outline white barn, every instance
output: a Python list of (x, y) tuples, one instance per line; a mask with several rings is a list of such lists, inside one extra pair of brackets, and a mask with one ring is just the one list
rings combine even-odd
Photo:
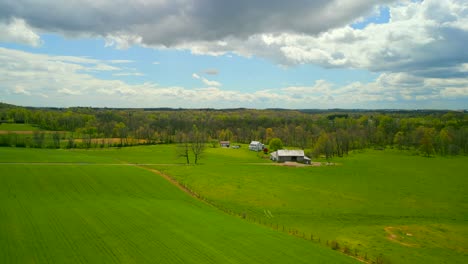
[(270, 159), (277, 162), (284, 162), (288, 161), (299, 162), (307, 164), (311, 164), (311, 159), (305, 155), (303, 150), (278, 150), (276, 151), (271, 153), (270, 155)]
[(256, 151), (262, 151), (264, 147), (264, 144), (260, 143), (262, 142), (256, 141), (252, 141), (249, 146), (249, 150)]

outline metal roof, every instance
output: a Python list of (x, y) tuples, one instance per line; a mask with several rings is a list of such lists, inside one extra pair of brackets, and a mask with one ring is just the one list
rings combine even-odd
[(304, 156), (304, 151), (302, 150), (277, 150), (276, 155), (277, 156), (279, 157), (284, 156)]

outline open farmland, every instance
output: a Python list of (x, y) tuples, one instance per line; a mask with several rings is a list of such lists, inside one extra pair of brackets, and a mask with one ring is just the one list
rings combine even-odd
[[(335, 158), (336, 166), (305, 167), (267, 166), (253, 162), (269, 162), (258, 158), (256, 154), (246, 150), (218, 149), (210, 149), (205, 159), (205, 164), (198, 166), (155, 166), (219, 206), (227, 210), (246, 214), (248, 218), (274, 225), (285, 226), (286, 230), (303, 234), (312, 235), (323, 244), (335, 240), (340, 244), (342, 249), (346, 246), (352, 252), (357, 249), (358, 254), (365, 254), (374, 259), (381, 253), (387, 261), (394, 263), (466, 263), (468, 259), (468, 202), (467, 157), (439, 157), (427, 158), (393, 150), (356, 152), (345, 158)], [(250, 157), (252, 163), (248, 164), (239, 156)]]
[(42, 130), (38, 127), (30, 124), (25, 124), (7, 123), (0, 123), (0, 132), (17, 131), (17, 132), (22, 131), (28, 133), (26, 132), (32, 133), (32, 131), (38, 131)]
[(191, 197), (161, 177), (141, 167), (126, 164), (127, 161), (142, 163), (166, 163), (175, 158), (165, 152), (171, 151), (172, 146), (119, 149), (88, 151), (0, 148), (0, 157), (0, 263), (354, 263), (353, 259), (311, 242), (284, 234), (231, 216)]

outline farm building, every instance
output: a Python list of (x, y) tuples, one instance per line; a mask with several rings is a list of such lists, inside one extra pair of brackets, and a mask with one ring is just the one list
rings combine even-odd
[(229, 148), (230, 146), (230, 141), (220, 141), (220, 146), (222, 147)]
[(249, 146), (249, 150), (256, 151), (262, 151), (264, 147), (264, 146), (261, 142), (257, 141), (252, 141)]
[(278, 150), (276, 151), (271, 153), (270, 155), (270, 159), (277, 162), (284, 162), (288, 161), (299, 162), (307, 164), (311, 164), (311, 159), (308, 157), (304, 155), (304, 151), (302, 150)]

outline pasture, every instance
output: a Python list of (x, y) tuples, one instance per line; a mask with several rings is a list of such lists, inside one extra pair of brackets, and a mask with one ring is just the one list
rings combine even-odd
[[(236, 263), (280, 263), (307, 262), (341, 263), (354, 260), (333, 251), (329, 247), (336, 240), (341, 249), (374, 260), (381, 255), (389, 263), (464, 263), (468, 261), (468, 181), (466, 177), (468, 169), (468, 158), (463, 156), (427, 158), (389, 149), (383, 151), (371, 150), (351, 153), (348, 157), (334, 159), (336, 166), (304, 167), (276, 166), (261, 154), (248, 151), (245, 145), (240, 149), (207, 148), (198, 165), (184, 165), (184, 158), (178, 158), (175, 145), (138, 146), (137, 147), (81, 150), (9, 148), (0, 148), (1, 228), (2, 245), (11, 245), (0, 250), (0, 262), (57, 262), (70, 258), (75, 262), (116, 262), (123, 259), (129, 262), (149, 262), (153, 259), (168, 263), (180, 262), (209, 263), (231, 262)], [(172, 177), (221, 210), (216, 209), (187, 195), (146, 168), (154, 168)], [(313, 235), (314, 243), (298, 237), (303, 235), (310, 239)], [(222, 212), (245, 216), (246, 220)]]
[(0, 263), (355, 263), (353, 259), (311, 242), (284, 234), (259, 225), (247, 222), (227, 214), (186, 194), (163, 178), (145, 168), (127, 163), (174, 163), (173, 146), (153, 146), (118, 149), (94, 150), (58, 150), (15, 148), (0, 148)]
[[(299, 234), (311, 234), (323, 244), (335, 240), (343, 247), (374, 259), (381, 254), (391, 263), (462, 263), (468, 261), (468, 178), (468, 157), (438, 157), (428, 158), (388, 149), (384, 151), (367, 150), (361, 153), (356, 152), (347, 157), (333, 159), (337, 166), (304, 167), (267, 166), (262, 162), (268, 162), (245, 150), (219, 149), (209, 149), (203, 164), (199, 166), (155, 166), (222, 208), (239, 213), (245, 213), (248, 217), (276, 225), (285, 226), (287, 230), (297, 230)], [(246, 163), (246, 157), (251, 157), (251, 163)], [(244, 158), (239, 157), (243, 152)]]

